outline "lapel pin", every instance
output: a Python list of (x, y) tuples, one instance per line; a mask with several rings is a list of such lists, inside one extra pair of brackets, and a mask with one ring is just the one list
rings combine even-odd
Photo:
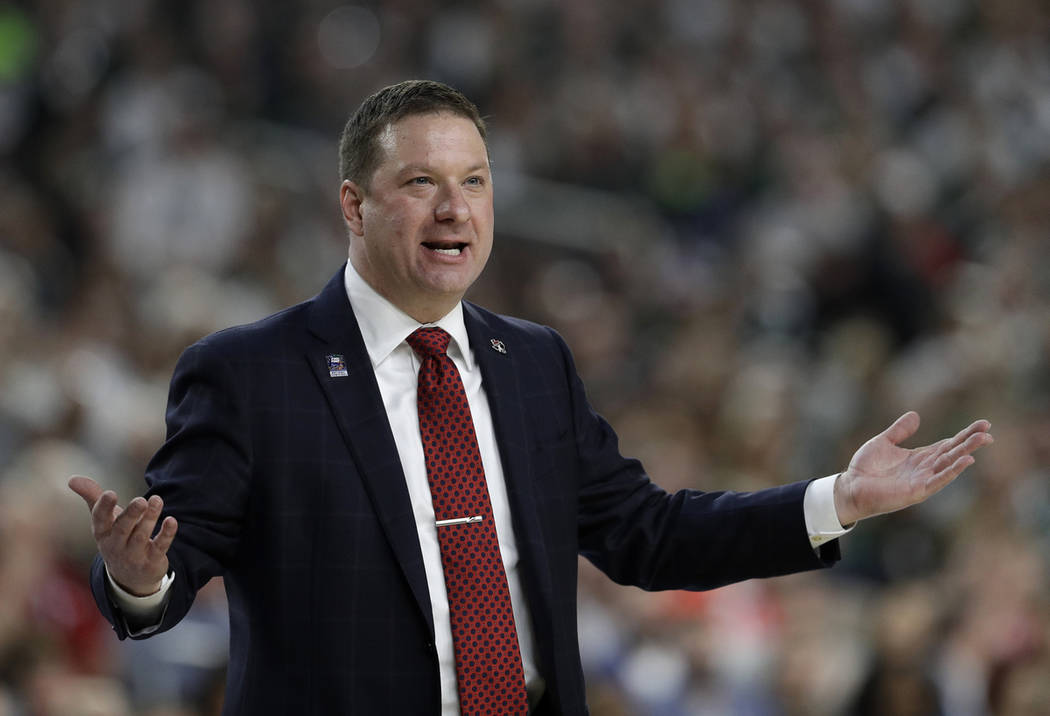
[(327, 355), (326, 359), (330, 377), (347, 377), (348, 373), (343, 355)]
[(507, 350), (505, 344), (500, 340), (496, 338), (491, 338), (490, 342), (492, 349), (502, 354), (507, 354)]

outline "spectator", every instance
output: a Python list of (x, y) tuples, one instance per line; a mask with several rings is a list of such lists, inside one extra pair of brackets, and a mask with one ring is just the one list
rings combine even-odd
[[(959, 415), (989, 414), (1001, 448), (934, 506), (845, 539), (846, 565), (815, 585), (783, 579), (761, 599), (764, 629), (750, 684), (767, 695), (766, 712), (846, 713), (883, 648), (858, 615), (862, 606), (877, 612), (923, 565), (928, 593), (938, 595), (938, 625), (924, 647), (938, 665), (931, 677), (946, 713), (1019, 713), (1033, 697), (1049, 597), (1034, 585), (1047, 576), (1050, 450), (1047, 203), (1050, 159), (1050, 50), (1046, 42), (1050, 12), (1042, 3), (947, 1), (890, 3), (835, 0), (820, 12), (799, 0), (620, 3), (494, 3), (476, 15), (405, 2), (375, 5), (376, 50), (353, 68), (336, 68), (321, 50), (321, 7), (235, 1), (120, 5), (92, 0), (4, 8), (0, 15), (0, 248), (0, 471), (6, 496), (67, 471), (14, 478), (10, 466), (60, 443), (88, 452), (104, 473), (134, 486), (162, 428), (157, 411), (179, 347), (216, 327), (260, 316), (303, 297), (340, 258), (344, 239), (337, 209), (315, 199), (337, 176), (329, 158), (347, 109), (368, 90), (411, 75), (457, 82), (491, 112), (492, 150), (501, 200), (498, 249), (476, 294), (495, 309), (545, 321), (571, 336), (593, 399), (639, 453), (658, 450), (670, 469), (684, 460), (703, 462), (703, 488), (750, 488), (784, 481), (768, 465), (788, 464), (793, 476), (838, 470), (845, 448), (905, 407), (921, 410), (930, 436), (952, 430)], [(731, 704), (732, 681), (704, 648), (732, 617), (701, 605), (643, 620), (629, 591), (585, 582), (586, 598), (617, 632), (594, 643), (590, 683), (620, 711), (645, 714), (637, 674), (646, 654), (670, 654), (688, 667), (666, 704)], [(91, 668), (53, 650), (25, 646), (62, 643), (68, 626), (16, 614), (18, 643), (0, 638), (0, 710), (28, 705), (28, 667), (122, 681), (131, 710), (141, 707), (111, 643)], [(829, 645), (793, 601), (801, 590), (839, 604), (839, 663), (849, 694), (834, 695), (804, 668), (811, 650), (787, 655), (781, 644), (805, 631), (808, 644)], [(999, 610), (979, 616), (992, 588), (979, 578), (990, 565), (1023, 578), (1029, 592), (1009, 594), (1023, 619)], [(155, 191), (174, 184), (216, 199), (195, 215)], [(84, 554), (41, 534), (48, 556), (86, 569)], [(754, 417), (763, 441), (745, 442), (740, 416)], [(135, 196), (168, 208), (142, 215)], [(992, 637), (1009, 626), (1009, 645)], [(45, 589), (35, 599), (65, 599)], [(745, 597), (736, 587), (718, 600)]]

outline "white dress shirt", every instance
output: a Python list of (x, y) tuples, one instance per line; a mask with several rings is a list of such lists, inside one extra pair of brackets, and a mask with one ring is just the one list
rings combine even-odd
[[(418, 419), (417, 390), (420, 359), (404, 340), (421, 325), (381, 296), (360, 277), (348, 260), (345, 275), (346, 290), (375, 373), (404, 473), (416, 524), (425, 569), (435, 628), (435, 644), (439, 660), (442, 716), (457, 716), (459, 712), (454, 656), (447, 596), (437, 532)], [(502, 560), (506, 572), (527, 686), (533, 705), (542, 696), (544, 685), (536, 666), (534, 637), (521, 583), (518, 552), (512, 524), (504, 476), (489, 406), (482, 383), (480, 370), (471, 351), (463, 318), (462, 304), (458, 303), (452, 311), (432, 325), (441, 328), (451, 335), (448, 353), (460, 374), (469, 404), (489, 492)]]
[[(376, 378), (404, 472), (417, 529), (433, 613), (435, 644), (439, 661), (442, 716), (458, 716), (459, 710), (448, 602), (418, 420), (417, 389), (420, 361), (404, 339), (422, 325), (385, 299), (363, 280), (348, 260), (344, 276), (346, 291), (358, 323)], [(434, 324), (451, 335), (448, 353), (459, 371), (468, 398), (488, 487), (502, 558), (506, 572), (530, 701), (533, 706), (542, 695), (545, 683), (537, 670), (535, 641), (521, 583), (518, 552), (512, 524), (501, 460), (481, 373), (470, 348), (461, 303)], [(841, 527), (834, 507), (833, 490), (836, 474), (813, 481), (805, 493), (803, 507), (806, 528), (814, 548), (849, 531)], [(109, 585), (119, 606), (140, 624), (159, 624), (173, 577), (169, 577), (156, 594), (145, 597), (133, 597), (110, 579)], [(138, 636), (156, 630), (155, 625), (133, 633)]]

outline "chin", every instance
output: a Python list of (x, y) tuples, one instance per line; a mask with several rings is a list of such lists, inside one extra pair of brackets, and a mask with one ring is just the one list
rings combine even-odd
[(425, 283), (430, 292), (444, 296), (461, 295), (474, 283), (480, 272), (454, 271), (456, 272), (442, 272), (441, 274), (428, 276)]

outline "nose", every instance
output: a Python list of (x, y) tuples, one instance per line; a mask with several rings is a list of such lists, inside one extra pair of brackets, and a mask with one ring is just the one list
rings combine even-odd
[(470, 219), (470, 206), (458, 187), (450, 187), (443, 192), (435, 209), (435, 219), (440, 222), (464, 223)]

